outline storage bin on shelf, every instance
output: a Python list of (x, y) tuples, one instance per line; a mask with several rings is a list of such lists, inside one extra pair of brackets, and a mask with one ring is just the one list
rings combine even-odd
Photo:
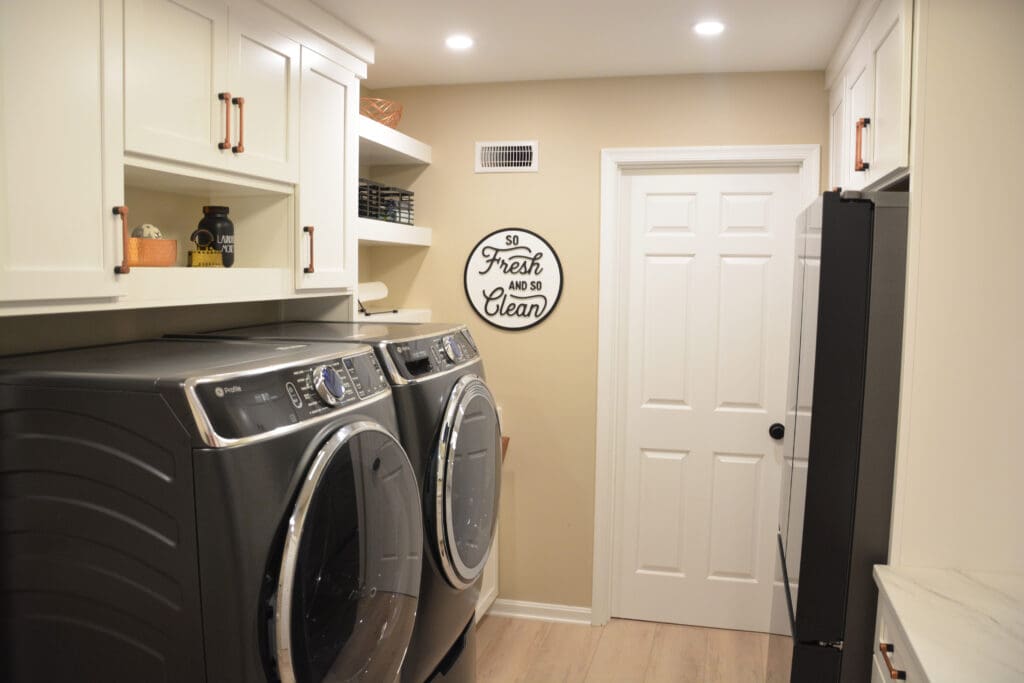
[(359, 182), (358, 215), (362, 217), (410, 225), (414, 225), (414, 192), (404, 189), (385, 185), (361, 178)]

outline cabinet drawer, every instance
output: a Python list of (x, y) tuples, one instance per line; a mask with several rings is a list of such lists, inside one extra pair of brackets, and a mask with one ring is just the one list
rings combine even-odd
[(880, 595), (874, 644), (872, 683), (876, 681), (894, 681), (881, 649), (882, 644), (889, 646), (888, 659), (895, 671), (902, 672), (902, 676), (894, 680), (906, 680), (910, 683), (922, 683), (928, 680), (922, 675), (912, 654), (906, 638), (896, 621), (890, 605)]

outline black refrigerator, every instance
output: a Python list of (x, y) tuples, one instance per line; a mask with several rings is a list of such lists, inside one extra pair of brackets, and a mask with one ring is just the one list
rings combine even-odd
[(877, 593), (872, 577), (872, 566), (887, 561), (897, 427), (906, 260), (908, 195), (904, 192), (860, 193), (826, 192), (798, 218), (785, 458), (779, 520), (779, 558), (772, 626), (781, 635), (770, 640), (768, 681), (797, 683), (865, 683), (870, 680)]

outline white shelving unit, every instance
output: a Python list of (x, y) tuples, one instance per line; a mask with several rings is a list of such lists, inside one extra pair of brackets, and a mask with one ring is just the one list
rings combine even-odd
[[(430, 146), (418, 140), (364, 116), (360, 116), (358, 122), (360, 145), (359, 168), (386, 166), (422, 166), (431, 164), (432, 151)], [(432, 230), (427, 227), (363, 218), (359, 217), (354, 224), (360, 247), (407, 247), (426, 248), (432, 245)], [(363, 321), (392, 322), (431, 322), (432, 312), (428, 309), (403, 309), (395, 313), (384, 313), (368, 316), (357, 314), (357, 319)]]
[(368, 246), (403, 246), (430, 247), (432, 240), (432, 232), (430, 228), (364, 218), (357, 218), (356, 223), (357, 235), (361, 245)]
[(429, 145), (373, 120), (361, 115), (358, 122), (360, 141), (360, 166), (399, 165), (430, 165), (432, 158), (432, 151)]

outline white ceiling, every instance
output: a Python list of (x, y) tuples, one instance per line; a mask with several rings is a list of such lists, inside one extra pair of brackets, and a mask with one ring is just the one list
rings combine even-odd
[[(317, 4), (375, 42), (377, 62), (370, 66), (367, 87), (376, 88), (411, 85), (689, 73), (824, 69), (858, 0), (564, 0), (314, 0)], [(703, 38), (692, 33), (692, 24), (712, 17), (726, 24), (726, 32), (715, 38)], [(457, 53), (444, 47), (445, 36), (457, 32), (470, 34), (477, 44), (467, 52)]]

